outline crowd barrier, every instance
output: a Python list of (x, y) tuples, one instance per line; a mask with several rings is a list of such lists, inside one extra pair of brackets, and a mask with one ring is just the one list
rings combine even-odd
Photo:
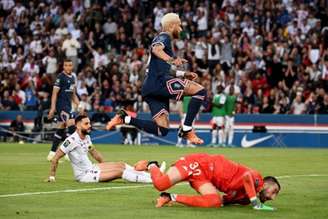
[[(246, 148), (251, 147), (309, 147), (314, 148), (318, 147), (323, 148), (328, 147), (328, 115), (283, 115), (261, 114), (239, 114), (235, 116), (235, 131), (233, 145)], [(177, 131), (180, 124), (180, 118), (178, 114), (170, 114), (170, 131), (168, 135), (164, 137), (159, 137), (142, 132), (139, 132), (138, 139), (138, 144), (165, 145), (177, 144)], [(25, 125), (29, 128), (32, 128), (34, 119), (37, 115), (37, 112), (31, 111), (22, 112), (16, 111), (8, 111), (4, 112), (0, 112), (0, 127), (7, 128), (12, 120), (19, 114), (23, 116)], [(194, 125), (199, 135), (205, 141), (204, 146), (209, 145), (211, 141), (211, 114), (200, 114)], [(94, 143), (117, 144), (122, 143), (122, 136), (119, 130), (108, 132), (100, 128), (93, 131), (92, 136)], [(150, 113), (139, 113), (137, 118), (147, 119), (151, 119)], [(113, 116), (112, 112), (109, 116)]]

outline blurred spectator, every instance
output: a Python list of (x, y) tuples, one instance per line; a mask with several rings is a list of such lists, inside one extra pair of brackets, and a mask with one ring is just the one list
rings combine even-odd
[(98, 110), (97, 109), (93, 115), (92, 114), (91, 121), (93, 123), (98, 123), (107, 124), (108, 121), (110, 121), (110, 117), (108, 115), (105, 111), (103, 106), (100, 106)]
[(220, 84), (228, 90), (232, 80), (239, 99), (238, 107), (239, 113), (255, 113), (262, 112), (285, 113), (299, 113), (298, 108), (302, 108), (301, 113), (325, 113), (325, 96), (328, 92), (328, 3), (324, 1), (283, 1), (279, 0), (269, 1), (262, 0), (252, 1), (203, 1), (114, 1), (24, 1), (2, 0), (0, 18), (1, 33), (0, 42), (0, 92), (0, 110), (19, 110), (40, 108), (51, 92), (54, 80), (64, 59), (69, 58), (74, 62), (74, 71), (78, 77), (78, 89), (80, 94), (87, 94), (90, 100), (91, 110), (98, 110), (102, 105), (106, 112), (114, 111), (129, 99), (134, 99), (134, 110), (148, 111), (140, 97), (141, 83), (145, 76), (152, 38), (161, 30), (161, 17), (168, 12), (178, 12), (184, 29), (179, 40), (172, 40), (176, 54), (188, 60), (188, 65), (184, 66), (185, 70), (196, 71), (199, 75), (199, 81), (211, 92)]
[(16, 119), (12, 121), (10, 125), (9, 130), (13, 132), (14, 141), (16, 142), (21, 141), (22, 141), (22, 139), (16, 135), (15, 136), (15, 132), (20, 132), (19, 135), (23, 135), (23, 133), (20, 133), (25, 131), (25, 126), (23, 122), (23, 118), (22, 115), (17, 115)]
[(70, 59), (73, 63), (73, 72), (77, 73), (78, 63), (78, 48), (79, 50), (81, 46), (80, 44), (76, 39), (72, 38), (72, 34), (68, 32), (67, 37), (63, 42), (62, 46), (62, 50), (64, 51), (66, 58)]

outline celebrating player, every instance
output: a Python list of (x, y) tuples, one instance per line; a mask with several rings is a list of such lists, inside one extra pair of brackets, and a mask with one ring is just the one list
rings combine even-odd
[[(160, 136), (166, 136), (169, 130), (169, 121), (168, 117), (169, 111), (169, 99), (172, 98), (178, 100), (184, 95), (192, 97), (189, 104), (187, 114), (184, 123), (179, 131), (179, 136), (189, 140), (191, 144), (202, 144), (203, 140), (198, 137), (192, 127), (192, 123), (198, 112), (206, 96), (206, 91), (202, 86), (193, 81), (197, 78), (197, 74), (192, 72), (187, 72), (179, 70), (175, 71), (175, 77), (169, 75), (173, 64), (176, 67), (181, 66), (188, 61), (179, 57), (175, 58), (171, 44), (173, 38), (178, 38), (181, 31), (182, 31), (180, 17), (174, 13), (169, 13), (164, 15), (161, 21), (163, 31), (159, 35), (155, 37), (152, 43), (148, 71), (142, 87), (142, 96), (149, 106), (151, 111), (153, 121), (143, 120), (128, 116), (124, 110), (120, 110), (117, 114), (107, 125), (107, 130), (117, 125), (125, 123), (133, 125), (142, 130)], [(176, 78), (178, 77), (184, 77), (184, 79)]]
[(58, 146), (66, 137), (65, 129), (68, 128), (68, 131), (71, 135), (75, 130), (75, 126), (73, 117), (71, 113), (72, 109), (72, 100), (79, 107), (79, 100), (76, 94), (76, 88), (75, 83), (76, 85), (75, 79), (72, 74), (73, 64), (71, 60), (66, 59), (63, 66), (64, 70), (63, 72), (59, 74), (54, 84), (52, 94), (51, 102), (51, 106), (50, 110), (48, 114), (48, 119), (52, 119), (57, 111), (58, 117), (58, 126), (55, 134), (54, 135), (53, 143), (50, 151), (47, 158), (50, 162), (54, 156)]
[[(260, 173), (243, 165), (239, 164), (227, 159), (222, 155), (192, 154), (181, 158), (172, 165), (165, 174), (161, 172), (156, 161), (146, 162), (148, 161), (140, 161), (136, 166), (136, 170), (143, 170), (148, 168), (150, 172), (154, 187), (160, 191), (164, 191), (176, 184), (182, 181), (188, 181), (193, 189), (201, 194), (192, 196), (188, 195), (172, 194), (163, 192), (157, 200), (156, 207), (161, 207), (171, 202), (175, 202), (190, 206), (199, 207), (218, 207), (231, 204), (239, 204), (244, 205), (251, 204), (255, 210), (273, 210), (273, 208), (262, 204), (269, 200), (273, 200), (278, 194), (280, 190), (280, 185), (275, 177), (269, 176), (262, 178)], [(225, 193), (222, 198), (218, 193), (219, 191)]]
[[(142, 171), (137, 171), (131, 166), (122, 162), (105, 162), (102, 156), (95, 148), (92, 144), (89, 134), (91, 130), (91, 126), (89, 118), (85, 115), (80, 115), (75, 118), (76, 127), (76, 131), (63, 142), (53, 158), (51, 164), (50, 173), (47, 182), (54, 182), (59, 159), (66, 154), (69, 156), (73, 170), (75, 178), (77, 181), (85, 183), (98, 182), (105, 182), (120, 178), (133, 182), (152, 183), (149, 173)], [(88, 152), (96, 160), (98, 161), (98, 164), (93, 164), (88, 157)]]

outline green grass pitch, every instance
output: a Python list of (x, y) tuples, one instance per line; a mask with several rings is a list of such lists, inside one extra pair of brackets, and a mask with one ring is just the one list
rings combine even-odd
[[(277, 199), (268, 204), (277, 208), (276, 212), (260, 212), (252, 210), (249, 206), (231, 206), (218, 209), (208, 209), (194, 208), (178, 205), (156, 209), (153, 204), (159, 193), (150, 185), (129, 183), (119, 180), (107, 183), (91, 184), (81, 184), (74, 181), (71, 167), (69, 162), (60, 163), (57, 172), (57, 182), (53, 184), (43, 182), (48, 175), (49, 163), (45, 160), (50, 145), (40, 144), (2, 144), (0, 146), (0, 218), (143, 218), (186, 218), (190, 219), (213, 218), (225, 219), (229, 218), (293, 218), (297, 219), (304, 218), (310, 218), (321, 219), (328, 218), (328, 150), (322, 149), (289, 149), (265, 148), (240, 149), (234, 148), (230, 149), (206, 148), (179, 148), (167, 146), (132, 146), (110, 145), (97, 145), (98, 150), (104, 155), (106, 161), (123, 161), (132, 164), (141, 159), (155, 159), (160, 161), (165, 160), (169, 164), (183, 155), (196, 152), (221, 153), (234, 160), (259, 170), (263, 175), (288, 176), (280, 179), (282, 190)], [(196, 194), (187, 184), (173, 187), (170, 191), (177, 193)], [(58, 191), (54, 193), (39, 194), (10, 197), (3, 197), (8, 194), (40, 192), (49, 192)], [(62, 192), (68, 190), (75, 190), (72, 192)], [(120, 187), (115, 189), (111, 187)]]

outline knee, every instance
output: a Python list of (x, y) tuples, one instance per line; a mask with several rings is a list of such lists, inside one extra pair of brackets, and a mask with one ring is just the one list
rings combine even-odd
[(207, 93), (207, 92), (203, 86), (202, 89), (197, 92), (197, 93), (205, 96)]
[(207, 95), (207, 91), (203, 88), (202, 89), (196, 92), (193, 96), (194, 97), (204, 100), (205, 100)]
[(168, 134), (169, 130), (168, 128), (163, 127), (159, 127), (159, 136), (166, 136)]
[(159, 191), (164, 191), (168, 189), (169, 187), (170, 189), (170, 184), (166, 184), (161, 182), (155, 181), (153, 181), (153, 184), (155, 188)]
[(164, 191), (171, 187), (171, 182), (168, 176), (166, 175), (161, 176), (163, 177), (157, 178), (157, 179), (152, 177), (153, 185), (158, 191)]
[(161, 184), (157, 184), (153, 182), (154, 187), (159, 191), (163, 191), (167, 190), (167, 187), (166, 187)]

